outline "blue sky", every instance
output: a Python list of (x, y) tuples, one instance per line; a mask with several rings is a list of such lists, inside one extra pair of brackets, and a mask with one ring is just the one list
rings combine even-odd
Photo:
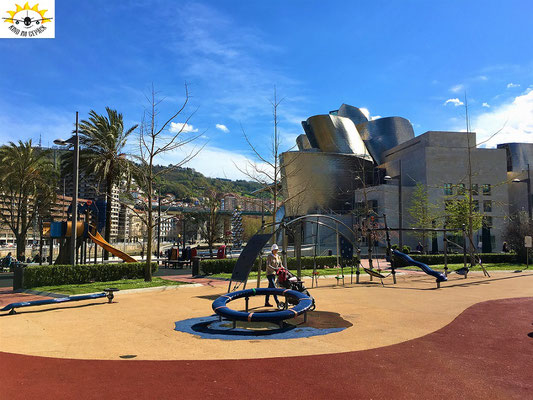
[[(430, 130), (459, 130), (465, 128), (463, 100), (467, 93), (473, 129), (478, 132), (479, 141), (504, 127), (487, 145), (511, 141), (533, 141), (533, 23), (533, 1), (336, 1), (158, 1), (115, 1), (94, 0), (87, 2), (56, 0), (56, 39), (28, 40), (0, 39), (0, 142), (18, 139), (42, 139), (45, 146), (55, 138), (68, 136), (77, 110), (84, 119), (91, 108), (102, 113), (106, 105), (121, 111), (129, 125), (138, 123), (147, 104), (145, 97), (153, 84), (165, 100), (159, 108), (162, 118), (178, 107), (183, 99), (183, 85), (187, 81), (192, 95), (189, 112), (196, 111), (189, 123), (206, 147), (189, 165), (209, 176), (236, 178), (242, 176), (233, 163), (241, 165), (253, 156), (243, 138), (241, 126), (259, 147), (266, 150), (272, 130), (271, 98), (275, 86), (279, 96), (284, 98), (279, 108), (283, 150), (292, 147), (296, 136), (302, 132), (300, 121), (312, 115), (326, 113), (344, 103), (366, 108), (372, 116), (403, 116), (411, 121), (417, 134)], [(181, 155), (177, 153), (165, 157), (166, 162), (179, 162)], [(173, 121), (178, 124), (185, 122), (185, 115)]]

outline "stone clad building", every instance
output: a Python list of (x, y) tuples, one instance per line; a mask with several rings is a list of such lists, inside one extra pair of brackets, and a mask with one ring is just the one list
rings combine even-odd
[[(528, 209), (528, 189), (532, 185), (527, 185), (529, 163), (533, 164), (533, 144), (514, 143), (502, 144), (495, 148), (476, 147), (476, 133), (464, 132), (428, 131), (416, 137), (409, 121), (399, 117), (382, 118), (370, 121), (357, 108), (343, 104), (339, 109), (327, 115), (312, 117), (302, 123), (305, 133), (297, 138), (299, 151), (285, 152), (281, 156), (284, 194), (290, 199), (285, 208), (286, 217), (291, 218), (312, 213), (330, 214), (358, 230), (362, 221), (361, 210), (371, 211), (377, 216), (387, 215), (388, 226), (394, 228), (412, 228), (415, 223), (409, 213), (415, 188), (419, 183), (427, 189), (428, 199), (437, 214), (436, 226), (442, 226), (447, 220), (446, 207), (455, 199), (464, 199), (468, 192), (470, 174), (474, 209), (483, 215), (484, 227), (474, 233), (474, 245), (498, 251), (502, 249), (503, 235), (508, 216), (517, 211)], [(319, 247), (336, 252), (335, 235), (323, 229), (319, 234), (316, 227), (305, 226), (305, 239), (308, 243), (319, 235)], [(392, 242), (415, 247), (420, 239), (409, 231), (397, 232), (393, 233)], [(443, 236), (440, 232), (432, 244), (443, 250)], [(364, 254), (366, 245), (365, 234), (357, 238)], [(384, 239), (378, 239), (378, 247), (385, 247)], [(345, 230), (342, 234), (353, 238), (352, 234)], [(469, 175), (469, 157), (472, 171)]]

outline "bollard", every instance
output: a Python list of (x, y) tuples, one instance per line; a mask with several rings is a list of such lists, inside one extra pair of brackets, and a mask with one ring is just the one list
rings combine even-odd
[(200, 275), (200, 258), (198, 257), (193, 257), (192, 264), (192, 277), (195, 277)]
[(24, 270), (26, 266), (26, 265), (21, 263), (17, 263), (14, 267), (13, 290), (19, 290), (23, 289), (24, 274)]

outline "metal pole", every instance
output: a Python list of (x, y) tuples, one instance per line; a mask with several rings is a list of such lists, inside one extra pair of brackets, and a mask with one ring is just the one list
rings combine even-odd
[(160, 249), (161, 237), (161, 191), (159, 188), (158, 205), (158, 227), (157, 246), (157, 254), (158, 266), (159, 264)]
[(529, 216), (530, 221), (531, 219), (531, 179), (529, 171), (529, 163), (527, 166), (527, 212)]
[(71, 249), (70, 253), (71, 259), (71, 263), (74, 267), (76, 264), (76, 236), (77, 220), (78, 188), (79, 160), (79, 146), (78, 123), (78, 112), (76, 112), (76, 126), (75, 131), (74, 150), (73, 173), (73, 188), (72, 211), (71, 241)]
[(467, 247), (466, 238), (466, 227), (464, 223), (463, 226), (463, 230), (462, 228), (463, 234), (463, 242), (464, 240), (463, 247), (463, 254), (464, 268), (466, 268), (467, 260), (466, 262), (467, 256), (467, 252), (466, 245)]
[(340, 256), (339, 245), (339, 233), (338, 222), (336, 222), (336, 257), (337, 267), (340, 267), (340, 263), (339, 260)]
[(261, 276), (263, 260), (263, 252), (262, 249), (259, 257), (259, 261), (257, 275), (257, 288), (260, 288)]
[(398, 219), (400, 231), (399, 232), (399, 243), (400, 251), (403, 251), (403, 230), (402, 232), (403, 224), (403, 212), (402, 191), (402, 164), (400, 159), (399, 162), (399, 178), (398, 183), (399, 181), (398, 192), (399, 199), (398, 204), (399, 208)]
[(444, 264), (445, 276), (449, 275), (448, 274), (448, 245), (446, 229), (446, 225), (444, 225), (444, 234), (443, 232), (444, 237), (444, 241), (443, 245), (444, 249)]

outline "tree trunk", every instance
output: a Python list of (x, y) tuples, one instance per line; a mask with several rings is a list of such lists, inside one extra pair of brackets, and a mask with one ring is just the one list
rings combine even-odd
[(151, 267), (152, 251), (153, 229), (153, 221), (152, 198), (152, 192), (153, 188), (152, 183), (152, 179), (150, 176), (148, 194), (147, 198), (148, 202), (147, 223), (147, 257), (145, 267), (145, 281), (148, 282), (152, 281)]
[(18, 261), (25, 262), (26, 234), (18, 233), (20, 234), (15, 234), (16, 242), (16, 257)]
[[(112, 208), (112, 184), (111, 171), (110, 171), (106, 180), (106, 222), (105, 226), (104, 239), (110, 244), (112, 220), (111, 222)], [(109, 254), (107, 250), (104, 250), (103, 255), (104, 260), (109, 260)]]

